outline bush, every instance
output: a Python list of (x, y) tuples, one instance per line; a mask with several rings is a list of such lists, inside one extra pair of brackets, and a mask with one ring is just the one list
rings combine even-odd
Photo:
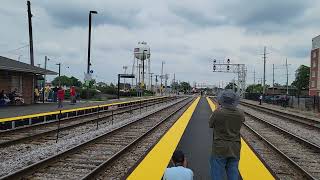
[(83, 99), (89, 99), (95, 97), (98, 93), (96, 89), (81, 89), (80, 92), (80, 98)]

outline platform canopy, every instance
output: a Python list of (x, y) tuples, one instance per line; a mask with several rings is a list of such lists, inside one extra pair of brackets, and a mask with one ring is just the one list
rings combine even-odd
[(58, 73), (38, 67), (28, 64), (11, 59), (10, 59), (6, 57), (0, 56), (0, 70), (7, 71), (12, 71), (29, 73), (45, 75), (57, 75)]

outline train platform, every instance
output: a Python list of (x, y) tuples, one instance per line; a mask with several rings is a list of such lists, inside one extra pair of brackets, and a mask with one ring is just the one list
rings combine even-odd
[[(211, 151), (212, 139), (212, 130), (208, 126), (208, 120), (212, 112), (216, 107), (214, 103), (208, 98), (198, 97), (197, 99), (167, 132), (133, 171), (128, 177), (128, 179), (161, 179), (165, 170), (170, 164), (170, 160), (173, 153), (176, 149), (182, 150), (186, 155), (188, 166), (194, 173), (194, 179), (198, 179), (203, 180), (210, 179), (209, 163), (209, 159)], [(275, 179), (272, 174), (247, 143), (242, 139), (241, 157), (239, 165), (239, 171), (242, 179)]]
[(69, 104), (69, 102), (65, 102), (63, 108), (58, 109), (57, 104), (37, 104), (25, 106), (7, 107), (0, 108), (0, 130), (3, 130), (15, 128), (19, 126), (32, 125), (38, 123), (44, 123), (48, 121), (54, 120), (58, 120), (60, 118), (71, 118), (104, 111), (113, 111), (121, 107), (125, 106), (129, 106), (135, 104), (140, 104), (141, 106), (142, 101), (140, 100), (153, 101), (163, 100), (170, 97), (166, 96), (149, 96), (151, 97), (127, 98), (117, 99), (108, 101), (98, 102), (79, 102), (74, 105)]
[[(31, 105), (13, 106), (8, 106), (0, 107), (0, 119), (3, 118), (7, 118), (21, 116), (36, 114), (50, 112), (55, 111), (59, 108), (57, 108), (58, 104), (56, 103), (43, 103), (39, 102), (39, 103)], [(140, 99), (138, 98), (135, 97), (131, 98), (127, 98), (113, 99), (105, 101), (86, 101), (84, 100), (80, 101), (73, 105), (71, 105), (69, 100), (64, 101), (62, 109), (67, 110), (68, 110), (76, 108), (81, 108), (100, 105), (118, 102), (124, 102), (129, 100)]]

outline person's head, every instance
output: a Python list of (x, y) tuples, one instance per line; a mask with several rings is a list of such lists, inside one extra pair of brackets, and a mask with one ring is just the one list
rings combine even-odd
[(173, 153), (172, 160), (173, 164), (176, 166), (184, 166), (185, 160), (184, 154), (181, 150), (177, 150)]
[(235, 108), (239, 103), (239, 99), (240, 99), (239, 95), (232, 91), (233, 90), (228, 89), (223, 91), (217, 96), (219, 104), (223, 107)]

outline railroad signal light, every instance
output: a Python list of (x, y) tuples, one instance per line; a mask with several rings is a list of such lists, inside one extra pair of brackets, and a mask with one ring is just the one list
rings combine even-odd
[(214, 64), (213, 68), (214, 72), (216, 70), (216, 66)]
[(230, 63), (230, 59), (227, 59), (227, 63), (229, 64)]
[(227, 66), (227, 71), (231, 70), (230, 69), (230, 66), (228, 64)]
[(215, 60), (214, 58), (213, 63), (216, 63), (216, 59)]

